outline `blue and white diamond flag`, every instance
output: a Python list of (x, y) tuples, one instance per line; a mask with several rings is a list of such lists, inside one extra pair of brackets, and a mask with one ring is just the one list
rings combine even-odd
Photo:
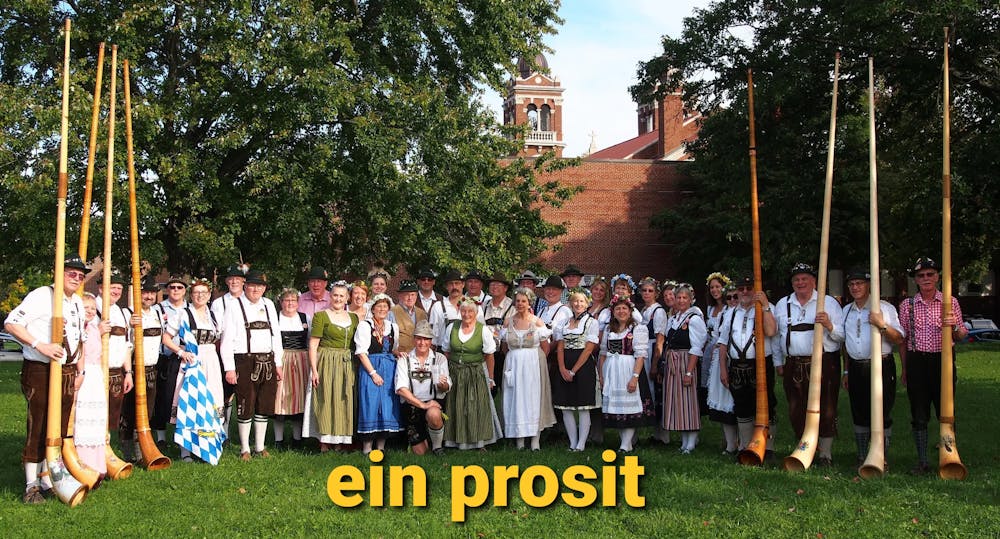
[[(183, 380), (178, 392), (174, 441), (200, 459), (213, 465), (218, 463), (226, 436), (220, 420), (217, 415), (217, 409), (212, 395), (208, 389), (206, 377), (198, 359), (189, 364), (182, 364)], [(184, 344), (185, 350), (197, 355), (198, 351), (196, 336), (190, 329), (188, 321), (182, 318), (178, 335)]]

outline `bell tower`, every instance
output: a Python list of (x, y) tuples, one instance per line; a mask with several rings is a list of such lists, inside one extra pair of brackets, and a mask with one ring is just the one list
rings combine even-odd
[(562, 124), (562, 94), (564, 90), (558, 78), (539, 72), (548, 70), (548, 64), (544, 55), (538, 54), (534, 60), (535, 68), (524, 58), (519, 59), (517, 72), (507, 84), (507, 95), (504, 101), (504, 125), (529, 125), (528, 130), (524, 137), (524, 145), (515, 155), (528, 157), (537, 156), (548, 151), (553, 151), (557, 157), (561, 157), (564, 146)]

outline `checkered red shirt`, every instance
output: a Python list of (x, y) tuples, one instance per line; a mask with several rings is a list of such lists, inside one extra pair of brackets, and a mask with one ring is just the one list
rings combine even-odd
[[(912, 298), (903, 299), (899, 307), (899, 321), (905, 331), (907, 343), (907, 349), (925, 352), (941, 352), (941, 315), (943, 296), (941, 291), (937, 291), (933, 299), (926, 302), (920, 294)], [(961, 308), (956, 298), (952, 297), (952, 311), (956, 321), (961, 324), (963, 320)]]

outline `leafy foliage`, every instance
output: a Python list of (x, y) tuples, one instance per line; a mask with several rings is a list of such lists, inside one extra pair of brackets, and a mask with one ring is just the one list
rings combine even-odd
[(663, 212), (654, 222), (685, 253), (680, 270), (702, 275), (714, 269), (748, 270), (750, 263), (749, 165), (747, 156), (747, 67), (753, 67), (763, 265), (768, 276), (782, 279), (795, 260), (817, 261), (828, 138), (834, 52), (842, 54), (830, 247), (831, 268), (868, 263), (868, 151), (867, 56), (873, 55), (876, 75), (876, 107), (881, 256), (883, 267), (900, 272), (921, 254), (938, 257), (941, 249), (942, 93), (943, 26), (951, 27), (953, 261), (963, 277), (976, 279), (1000, 260), (996, 241), (990, 235), (1000, 224), (990, 205), (1000, 198), (1000, 185), (995, 176), (1000, 150), (1000, 127), (996, 119), (1000, 104), (1000, 64), (1000, 8), (994, 1), (876, 1), (722, 0), (688, 18), (680, 38), (664, 37), (664, 53), (639, 66), (639, 83), (631, 89), (636, 99), (682, 85), (689, 104), (708, 113), (698, 141), (691, 146), (696, 161), (689, 166), (691, 196), (685, 205)]
[[(35, 1), (4, 9), (0, 25), (0, 100), (25, 104), (0, 111), (0, 249), (23, 253), (0, 264), (0, 276), (11, 277), (30, 265), (49, 265), (59, 106), (60, 22), (65, 15), (74, 18), (71, 164), (70, 223), (78, 222), (86, 142), (98, 42), (118, 43), (120, 58), (130, 58), (137, 173), (142, 177), (139, 199), (143, 257), (174, 271), (208, 275), (242, 257), (278, 282), (291, 283), (312, 262), (338, 272), (362, 272), (374, 263), (468, 267), (474, 265), (486, 271), (515, 266), (544, 250), (543, 240), (563, 233), (563, 226), (542, 221), (538, 205), (561, 203), (573, 190), (535, 180), (535, 174), (564, 164), (549, 161), (501, 163), (514, 145), (480, 101), (483, 86), (501, 87), (518, 56), (533, 58), (558, 20), (558, 2), (471, 0), (438, 4), (421, 0), (222, 2), (132, 0), (113, 3), (54, 3)], [(116, 204), (115, 238), (127, 239), (127, 209), (124, 190)], [(116, 174), (124, 172), (124, 144), (119, 136)], [(116, 249), (115, 262), (127, 263), (127, 249)], [(94, 199), (103, 201), (99, 180)]]

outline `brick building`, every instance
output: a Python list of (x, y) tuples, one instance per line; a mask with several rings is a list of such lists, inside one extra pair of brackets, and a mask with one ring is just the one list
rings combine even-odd
[[(552, 178), (565, 185), (582, 186), (583, 190), (560, 208), (546, 207), (541, 214), (547, 221), (567, 224), (567, 234), (551, 242), (560, 249), (547, 251), (538, 262), (549, 268), (560, 269), (571, 263), (580, 267), (583, 271), (608, 276), (624, 271), (637, 278), (648, 275), (661, 279), (672, 275), (671, 247), (650, 224), (651, 218), (665, 208), (678, 204), (684, 195), (678, 188), (682, 174), (679, 162), (689, 159), (684, 144), (697, 137), (700, 114), (684, 108), (679, 91), (637, 107), (637, 136), (593, 153), (583, 159), (582, 164), (551, 174)], [(522, 59), (517, 73), (507, 85), (508, 94), (504, 101), (504, 123), (518, 125), (531, 122), (520, 156), (533, 156), (551, 150), (562, 156), (562, 89), (556, 77), (536, 72)], [(549, 64), (540, 54), (534, 64), (546, 70)]]

